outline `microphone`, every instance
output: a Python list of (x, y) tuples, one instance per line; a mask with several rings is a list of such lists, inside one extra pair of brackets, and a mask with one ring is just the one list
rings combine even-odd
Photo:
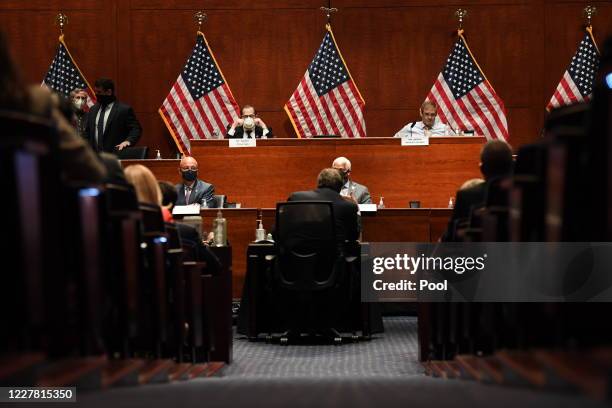
[(412, 137), (413, 127), (415, 126), (417, 122), (415, 120), (410, 126), (409, 131), (410, 129), (410, 135), (412, 139)]

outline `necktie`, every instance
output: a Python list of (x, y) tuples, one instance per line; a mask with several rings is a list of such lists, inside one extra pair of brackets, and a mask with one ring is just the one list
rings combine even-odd
[(185, 186), (185, 204), (189, 204), (189, 200), (192, 189), (193, 188), (189, 187)]
[(103, 150), (103, 142), (104, 120), (104, 114), (106, 109), (106, 105), (101, 105), (100, 108), (99, 113), (99, 117), (97, 125), (97, 143), (98, 151)]

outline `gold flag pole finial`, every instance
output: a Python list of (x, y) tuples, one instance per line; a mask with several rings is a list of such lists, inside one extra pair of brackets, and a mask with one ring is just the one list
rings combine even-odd
[(203, 23), (205, 22), (207, 18), (207, 14), (200, 10), (194, 14), (194, 19), (198, 25), (198, 31), (201, 32), (201, 28)]
[(337, 12), (338, 12), (338, 10), (337, 8), (327, 7), (321, 6), (320, 9), (322, 11), (326, 14), (327, 22), (329, 24), (331, 24), (331, 17), (332, 13)]
[(63, 35), (63, 31), (64, 27), (68, 22), (68, 17), (60, 11), (56, 17), (55, 19), (56, 25), (59, 25), (61, 35)]
[(587, 25), (587, 27), (591, 27), (591, 23), (592, 17), (596, 15), (597, 13), (597, 8), (594, 6), (588, 5), (590, 6), (585, 7), (583, 11), (583, 13), (586, 19)]
[(463, 23), (465, 18), (468, 14), (468, 11), (460, 8), (455, 11), (455, 16), (457, 17), (459, 24), (458, 30), (459, 32), (463, 31)]

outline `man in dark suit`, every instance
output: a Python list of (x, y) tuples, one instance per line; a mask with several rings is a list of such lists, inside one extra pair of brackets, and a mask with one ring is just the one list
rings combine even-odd
[[(344, 198), (339, 194), (344, 183), (343, 178), (338, 170), (331, 168), (327, 168), (322, 170), (319, 174), (317, 182), (317, 189), (310, 191), (305, 191), (295, 192), (291, 194), (287, 201), (331, 201), (333, 206), (336, 230), (336, 235), (338, 243), (343, 245), (347, 241), (352, 242), (357, 240), (359, 236), (358, 217), (358, 207), (355, 203)], [(305, 235), (308, 232), (304, 231)]]
[(456, 239), (453, 235), (457, 222), (468, 219), (473, 209), (481, 206), (485, 203), (487, 187), (490, 181), (497, 178), (507, 176), (512, 173), (513, 164), (511, 147), (506, 142), (499, 140), (493, 140), (486, 143), (481, 150), (480, 165), (480, 169), (485, 179), (485, 183), (479, 183), (471, 187), (460, 189), (456, 194), (456, 200), (452, 215), (449, 221), (447, 229), (442, 238), (442, 241), (452, 241)]
[(264, 123), (262, 119), (258, 117), (253, 106), (249, 105), (244, 105), (241, 112), (242, 112), (241, 117), (236, 119), (226, 133), (226, 138), (230, 139), (233, 138), (239, 139), (244, 138), (273, 138), (272, 130)]
[(115, 152), (136, 144), (142, 134), (142, 129), (136, 117), (132, 108), (128, 105), (116, 100), (114, 83), (111, 79), (101, 78), (96, 81), (94, 86), (97, 102), (90, 110), (88, 115), (86, 127), (86, 136), (92, 146), (96, 151)]
[(202, 207), (214, 208), (216, 205), (214, 195), (214, 185), (198, 179), (198, 164), (195, 158), (188, 156), (184, 156), (180, 162), (179, 173), (182, 179), (182, 183), (175, 185), (178, 196), (176, 205), (185, 205), (197, 203)]

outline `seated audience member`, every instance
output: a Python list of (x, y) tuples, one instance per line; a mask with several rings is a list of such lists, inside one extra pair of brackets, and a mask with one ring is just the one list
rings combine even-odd
[(139, 164), (127, 166), (124, 171), (127, 182), (133, 185), (139, 202), (161, 206), (163, 216), (165, 222), (172, 222), (172, 216), (167, 208), (162, 207), (162, 194), (158, 183), (152, 172), (146, 167)]
[(103, 165), (92, 150), (84, 140), (80, 138), (60, 111), (57, 100), (53, 98), (49, 88), (37, 85), (29, 87), (24, 85), (18, 73), (18, 69), (11, 58), (5, 36), (0, 32), (0, 109), (11, 111), (16, 111), (41, 116), (54, 122), (59, 140), (60, 163), (64, 178), (69, 181), (88, 182), (102, 182), (107, 175)]
[[(354, 203), (342, 198), (340, 194), (344, 181), (340, 171), (332, 168), (326, 168), (319, 173), (317, 181), (317, 186), (316, 190), (295, 192), (290, 195), (287, 201), (331, 201), (333, 206), (335, 220), (337, 241), (342, 248), (346, 241), (353, 242), (357, 240), (359, 236), (358, 211), (358, 206)], [(304, 231), (304, 236), (307, 240), (308, 232)]]
[(358, 204), (368, 204), (372, 203), (371, 197), (367, 187), (352, 180), (350, 176), (352, 167), (351, 162), (345, 157), (338, 157), (332, 162), (332, 167), (340, 171), (344, 182), (340, 195), (344, 197), (348, 197), (355, 201)]
[(80, 88), (77, 88), (70, 92), (70, 99), (72, 106), (74, 114), (72, 123), (76, 130), (79, 135), (85, 139), (87, 139), (86, 129), (88, 108), (87, 105), (88, 95), (86, 91)]
[[(485, 182), (476, 183), (465, 188), (458, 190), (456, 196), (456, 200), (452, 215), (449, 221), (447, 229), (442, 238), (442, 242), (451, 240), (453, 231), (458, 220), (468, 219), (473, 208), (476, 208), (484, 204), (487, 186), (488, 182), (497, 178), (511, 175), (513, 167), (512, 152), (510, 145), (503, 141), (499, 140), (493, 140), (486, 143), (481, 150), (480, 162), (479, 166)], [(472, 181), (468, 180), (464, 185)]]
[(475, 187), (485, 182), (483, 179), (479, 178), (472, 178), (474, 179), (470, 179), (464, 182), (459, 189), (460, 190), (465, 190), (470, 188)]
[(202, 180), (198, 179), (198, 164), (196, 159), (190, 156), (184, 156), (180, 162), (179, 173), (182, 179), (182, 183), (180, 183), (175, 186), (178, 196), (176, 205), (187, 205), (197, 203), (202, 207), (215, 208), (214, 191), (214, 186)]
[(89, 111), (86, 124), (86, 132), (87, 138), (94, 149), (98, 151), (115, 152), (136, 144), (140, 138), (142, 131), (141, 126), (135, 115), (132, 107), (116, 99), (114, 82), (110, 79), (105, 78), (101, 78), (95, 81), (94, 88), (97, 102)]
[(273, 138), (272, 130), (264, 123), (262, 119), (258, 117), (253, 106), (249, 105), (244, 105), (241, 112), (242, 112), (241, 117), (234, 120), (233, 124), (227, 129), (226, 138)]
[(106, 183), (123, 184), (127, 183), (124, 172), (123, 168), (117, 156), (113, 154), (104, 152), (100, 152), (99, 156), (107, 171), (107, 176), (104, 181)]
[[(198, 230), (192, 226), (178, 222), (175, 224), (182, 242), (192, 246), (196, 249), (197, 258), (206, 262), (209, 273), (217, 275), (221, 268), (221, 263), (217, 257), (204, 243)], [(174, 185), (166, 181), (160, 181), (159, 184), (162, 194), (162, 208), (166, 208), (171, 213), (178, 196)]]
[(448, 134), (448, 126), (440, 121), (437, 115), (438, 105), (434, 102), (430, 101), (426, 101), (421, 105), (420, 112), (421, 121), (410, 122), (394, 135), (394, 137), (399, 137), (423, 135), (430, 136), (444, 136)]

